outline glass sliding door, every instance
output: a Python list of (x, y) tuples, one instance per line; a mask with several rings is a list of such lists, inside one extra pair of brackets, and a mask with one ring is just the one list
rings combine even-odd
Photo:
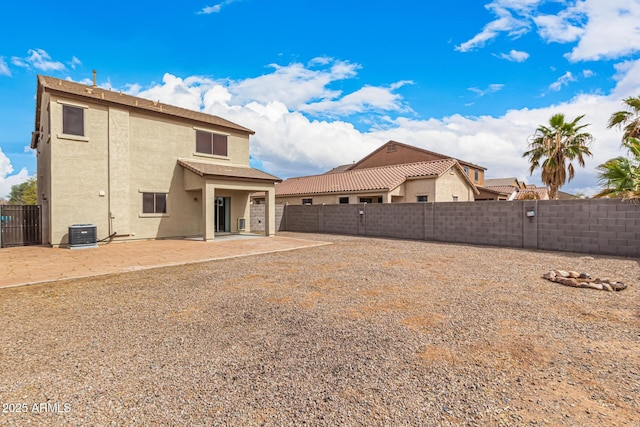
[(230, 232), (230, 204), (230, 197), (215, 197), (215, 216), (214, 220), (215, 226), (215, 232)]

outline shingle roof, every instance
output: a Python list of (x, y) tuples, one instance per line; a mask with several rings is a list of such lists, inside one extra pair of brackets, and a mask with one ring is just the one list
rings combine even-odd
[[(42, 75), (38, 75), (38, 98), (42, 90), (59, 93), (92, 100), (93, 102), (116, 104), (127, 107), (175, 117), (189, 120), (211, 125), (219, 126), (238, 131), (254, 134), (252, 130), (216, 116), (150, 100), (104, 89)], [(36, 132), (39, 128), (39, 120), (40, 114), (36, 114)], [(41, 107), (39, 102), (37, 108)]]
[(222, 165), (218, 164), (196, 162), (182, 159), (178, 159), (178, 164), (199, 175), (200, 176), (210, 176), (223, 177), (235, 179), (254, 180), (264, 181), (273, 183), (283, 181), (279, 178), (254, 168), (248, 167)]
[(344, 172), (350, 169), (353, 165), (354, 164), (348, 164), (344, 165), (341, 165), (334, 168), (324, 173), (326, 174), (335, 173), (339, 173)]
[[(462, 176), (464, 174), (456, 160), (450, 159), (421, 162), (352, 170), (341, 172), (287, 179), (275, 187), (276, 196), (352, 192), (357, 191), (392, 190), (410, 178), (436, 178), (453, 167), (460, 169)], [(474, 185), (467, 179), (468, 183), (477, 191)]]
[(351, 165), (350, 165), (349, 169), (354, 169), (356, 168), (365, 161), (373, 156), (377, 153), (383, 150), (390, 145), (398, 145), (417, 152), (427, 153), (427, 154), (445, 159), (450, 159), (457, 160), (461, 164), (473, 167), (474, 168), (482, 170), (486, 170), (487, 168), (462, 160), (421, 148), (396, 141), (390, 140), (363, 158)]
[(507, 178), (503, 178), (485, 179), (484, 181), (485, 187), (508, 186), (510, 186), (515, 187), (514, 183), (519, 182), (516, 177), (509, 177)]

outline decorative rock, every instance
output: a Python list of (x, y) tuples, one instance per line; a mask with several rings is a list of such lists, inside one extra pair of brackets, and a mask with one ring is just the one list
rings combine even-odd
[(555, 270), (550, 270), (542, 276), (544, 279), (567, 286), (600, 290), (611, 292), (612, 291), (620, 291), (625, 289), (628, 287), (624, 283), (613, 281), (608, 278), (591, 278), (590, 273), (579, 273), (575, 271)]
[(560, 283), (567, 286), (577, 287), (579, 286), (578, 282), (573, 279), (569, 278), (565, 278), (561, 277), (562, 278), (556, 278), (556, 282)]
[(581, 283), (580, 286), (582, 288), (587, 288), (599, 290), (603, 290), (603, 284), (593, 283), (588, 283), (584, 282), (586, 283)]
[(627, 287), (628, 286), (621, 282), (616, 282), (618, 283), (612, 284), (610, 285), (612, 289), (616, 291), (620, 291), (626, 289)]

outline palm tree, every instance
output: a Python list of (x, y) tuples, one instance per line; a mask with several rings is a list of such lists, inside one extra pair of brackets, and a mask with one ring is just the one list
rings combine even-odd
[(629, 151), (629, 157), (618, 156), (598, 166), (599, 183), (605, 188), (594, 197), (608, 197), (621, 198), (625, 200), (640, 200), (640, 97), (630, 97), (623, 100), (627, 107), (627, 111), (619, 111), (611, 115), (608, 126), (609, 128), (616, 127), (623, 129), (622, 146)]
[(543, 125), (538, 127), (529, 144), (529, 150), (524, 153), (522, 157), (528, 157), (531, 164), (530, 171), (531, 175), (538, 168), (542, 169), (541, 180), (549, 189), (549, 199), (556, 199), (558, 191), (567, 181), (567, 171), (569, 182), (573, 179), (575, 172), (572, 162), (576, 158), (580, 166), (585, 167), (584, 157), (593, 155), (588, 148), (595, 137), (583, 130), (589, 124), (578, 124), (584, 115), (579, 116), (570, 122), (565, 121), (564, 114), (559, 113), (552, 116), (549, 121), (549, 126)]

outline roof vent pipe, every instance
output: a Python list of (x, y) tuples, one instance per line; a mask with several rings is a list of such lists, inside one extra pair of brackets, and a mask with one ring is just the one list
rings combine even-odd
[(97, 87), (97, 77), (96, 79), (97, 72), (96, 70), (92, 70), (93, 76), (93, 87)]

